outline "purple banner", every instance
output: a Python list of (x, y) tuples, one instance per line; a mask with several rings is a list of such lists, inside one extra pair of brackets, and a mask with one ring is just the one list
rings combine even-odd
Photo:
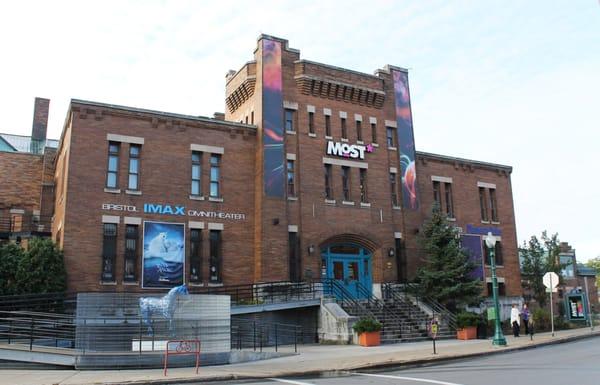
[(392, 74), (394, 82), (395, 98), (395, 105), (397, 125), (398, 151), (400, 161), (402, 188), (403, 206), (408, 209), (415, 210), (418, 208), (419, 204), (417, 192), (417, 184), (415, 158), (415, 147), (409, 89), (407, 73), (399, 70), (393, 70)]
[(284, 198), (285, 189), (284, 168), (283, 117), (282, 76), (281, 60), (282, 54), (280, 42), (263, 39), (263, 46), (262, 64), (263, 126), (263, 153), (264, 189), (267, 196)]
[(479, 226), (475, 226), (470, 224), (467, 224), (466, 229), (466, 233), (471, 234), (487, 235), (489, 231), (490, 232), (495, 236), (501, 236), (502, 234), (501, 229), (494, 227)]
[(461, 235), (461, 244), (462, 248), (467, 250), (469, 254), (470, 260), (474, 263), (475, 267), (472, 273), (471, 272), (471, 277), (477, 278), (483, 281), (484, 277), (483, 258), (483, 254), (481, 237), (478, 235)]

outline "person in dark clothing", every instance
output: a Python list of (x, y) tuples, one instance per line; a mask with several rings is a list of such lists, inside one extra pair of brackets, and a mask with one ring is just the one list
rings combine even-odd
[(529, 323), (530, 313), (527, 304), (523, 304), (523, 309), (522, 307), (521, 315), (524, 327), (525, 327), (525, 334), (527, 335), (530, 333), (529, 328)]

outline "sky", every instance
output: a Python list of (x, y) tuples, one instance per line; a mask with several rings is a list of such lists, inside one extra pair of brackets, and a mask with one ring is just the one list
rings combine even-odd
[(0, 132), (30, 135), (34, 96), (51, 98), (48, 138), (59, 138), (71, 98), (194, 115), (212, 116), (213, 112), (224, 111), (225, 74), (252, 59), (258, 36), (263, 33), (288, 39), (291, 47), (301, 50), (301, 58), (370, 73), (388, 63), (409, 69), (416, 146), (418, 150), (513, 166), (512, 183), (519, 244), (546, 229), (576, 249), (579, 262), (600, 255), (600, 209), (600, 4), (598, 0), (460, 1), (437, 0), (427, 1), (217, 1), (14, 1), (1, 5), (0, 26), (2, 57), (0, 61)]

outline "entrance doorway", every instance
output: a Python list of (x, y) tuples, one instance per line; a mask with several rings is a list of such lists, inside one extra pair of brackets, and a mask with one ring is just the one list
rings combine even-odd
[[(345, 287), (345, 288), (353, 298), (363, 298), (372, 293), (372, 278), (371, 255), (369, 251), (358, 245), (352, 244), (334, 244), (323, 248), (321, 251), (322, 261), (322, 278), (333, 279)], [(361, 285), (365, 290), (358, 290)]]

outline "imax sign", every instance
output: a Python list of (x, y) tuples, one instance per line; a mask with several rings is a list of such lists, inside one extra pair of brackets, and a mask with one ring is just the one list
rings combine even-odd
[(359, 145), (355, 144), (353, 145), (346, 143), (342, 142), (338, 142), (328, 141), (327, 146), (327, 155), (333, 155), (347, 158), (360, 159), (365, 159), (365, 153), (369, 153), (373, 152), (373, 145), (370, 144), (366, 145)]

